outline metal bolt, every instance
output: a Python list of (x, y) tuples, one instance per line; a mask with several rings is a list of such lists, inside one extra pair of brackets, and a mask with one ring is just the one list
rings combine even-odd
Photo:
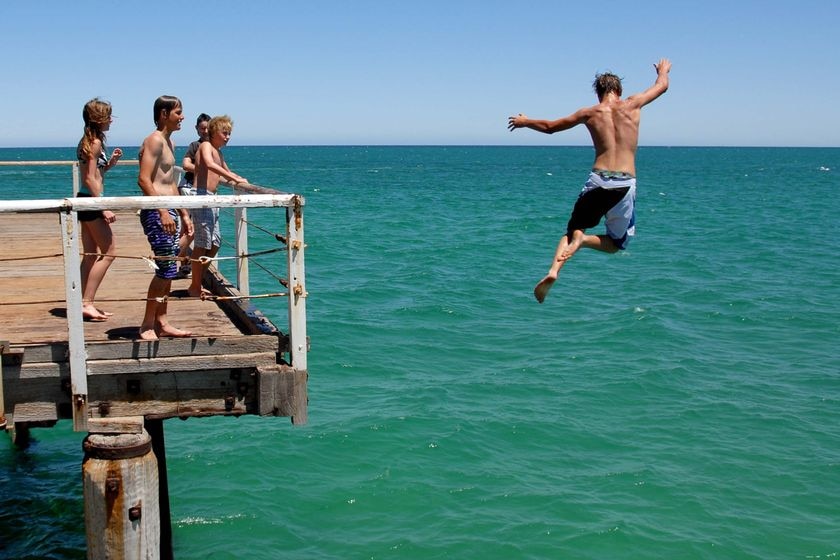
[(129, 521), (137, 521), (141, 519), (142, 513), (142, 508), (139, 504), (133, 507), (128, 510), (129, 516)]

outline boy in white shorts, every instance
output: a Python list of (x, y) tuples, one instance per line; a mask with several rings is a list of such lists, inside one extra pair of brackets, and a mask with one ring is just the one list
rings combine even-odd
[[(208, 131), (208, 123), (211, 117), (202, 112), (197, 118), (195, 129), (199, 136), (199, 139), (190, 143), (182, 160), (182, 166), (184, 173), (178, 186), (179, 194), (185, 196), (193, 196), (195, 191), (193, 186), (196, 154), (201, 143), (207, 141)], [(178, 257), (180, 265), (176, 278), (185, 279), (190, 277), (191, 265), (187, 257), (190, 256), (193, 237), (182, 230), (179, 242), (179, 252)]]
[[(231, 136), (233, 123), (229, 116), (225, 115), (211, 118), (208, 125), (208, 140), (200, 144), (195, 161), (194, 184), (197, 196), (216, 195), (218, 185), (222, 178), (232, 183), (249, 183), (246, 179), (230, 170), (225, 162), (221, 148), (227, 144)], [(199, 208), (193, 210), (191, 214), (195, 230), (192, 257), (192, 278), (188, 292), (190, 296), (199, 297), (208, 292), (202, 288), (202, 277), (208, 265), (199, 261), (203, 257), (214, 258), (220, 246), (219, 208)]]

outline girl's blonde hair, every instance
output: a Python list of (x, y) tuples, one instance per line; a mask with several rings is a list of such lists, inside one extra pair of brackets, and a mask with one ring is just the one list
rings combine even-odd
[(82, 114), (85, 126), (83, 135), (77, 147), (77, 155), (79, 159), (87, 160), (99, 156), (91, 153), (91, 146), (94, 140), (99, 140), (104, 146), (105, 140), (105, 134), (103, 130), (104, 125), (110, 122), (112, 111), (111, 103), (95, 98), (85, 104)]

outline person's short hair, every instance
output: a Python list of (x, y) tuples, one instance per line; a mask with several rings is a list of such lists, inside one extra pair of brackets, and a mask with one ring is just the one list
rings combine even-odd
[(201, 113), (197, 118), (196, 122), (196, 126), (200, 125), (201, 123), (210, 121), (211, 120), (211, 116), (205, 113)]
[(611, 92), (615, 93), (620, 97), (622, 94), (622, 87), (621, 78), (614, 74), (609, 72), (606, 72), (601, 74), (597, 74), (593, 83), (593, 88), (595, 91), (599, 100), (602, 100), (605, 95)]
[(211, 137), (218, 131), (232, 131), (233, 126), (233, 122), (228, 115), (223, 115), (214, 117), (209, 121), (208, 126), (208, 132)]
[(181, 101), (176, 96), (162, 95), (155, 100), (154, 107), (154, 120), (156, 127), (159, 123), (159, 120), (163, 111), (170, 112), (181, 105)]

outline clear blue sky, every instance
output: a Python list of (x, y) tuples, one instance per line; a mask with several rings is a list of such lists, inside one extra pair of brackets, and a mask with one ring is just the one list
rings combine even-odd
[(533, 117), (557, 118), (596, 101), (590, 85), (596, 72), (610, 70), (624, 77), (625, 95), (646, 88), (655, 78), (653, 63), (663, 56), (672, 59), (671, 90), (643, 111), (641, 145), (838, 146), (840, 135), (838, 32), (840, 3), (833, 0), (636, 2), (493, 1), (424, 0), (416, 2), (349, 0), (146, 2), (28, 1), (0, 1), (0, 146), (75, 146), (82, 131), (81, 107), (96, 95), (112, 102), (117, 118), (109, 135), (109, 146), (136, 146), (153, 128), (152, 103), (159, 94), (180, 96), (187, 118), (174, 140), (179, 146), (193, 140), (195, 117), (201, 112), (231, 115), (235, 123), (232, 144), (542, 144), (575, 145), (590, 142), (583, 127), (551, 137), (527, 130), (507, 132), (506, 117), (519, 111)]

